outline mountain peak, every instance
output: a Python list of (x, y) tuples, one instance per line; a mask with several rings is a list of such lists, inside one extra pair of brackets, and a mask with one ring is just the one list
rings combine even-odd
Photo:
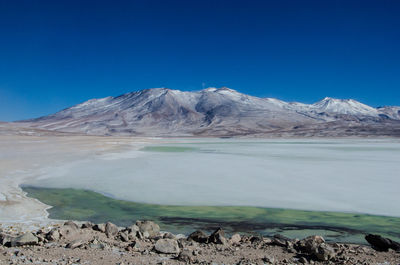
[(329, 97), (325, 97), (324, 99), (311, 105), (319, 112), (323, 112), (339, 114), (362, 115), (372, 116), (374, 117), (379, 116), (376, 109), (355, 100), (351, 99), (338, 99)]
[(209, 87), (202, 90), (202, 91), (207, 92), (220, 92), (227, 91), (229, 92), (240, 93), (235, 90), (224, 86), (219, 88), (213, 87)]

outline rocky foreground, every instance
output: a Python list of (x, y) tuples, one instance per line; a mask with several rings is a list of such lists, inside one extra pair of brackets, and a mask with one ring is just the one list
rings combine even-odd
[(27, 233), (15, 232), (12, 227), (0, 231), (0, 264), (386, 264), (400, 264), (400, 244), (377, 235), (367, 235), (366, 239), (372, 246), (367, 246), (350, 244), (328, 243), (320, 236), (312, 236), (299, 240), (292, 240), (279, 235), (270, 238), (235, 234), (228, 238), (220, 227), (210, 236), (201, 231), (196, 231), (188, 236), (172, 234), (168, 232), (160, 232), (160, 228), (156, 223), (149, 221), (138, 221), (130, 227), (118, 227), (112, 223), (100, 224), (69, 222)]

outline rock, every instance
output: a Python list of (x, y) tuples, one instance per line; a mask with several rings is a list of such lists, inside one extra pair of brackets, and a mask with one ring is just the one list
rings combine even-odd
[(4, 233), (0, 233), (0, 246), (3, 246), (1, 245), (5, 246), (10, 245), (12, 240), (13, 240), (13, 237)]
[(103, 223), (99, 224), (95, 224), (93, 227), (93, 230), (98, 231), (104, 233), (105, 233), (106, 225)]
[(82, 224), (81, 227), (83, 229), (92, 229), (94, 225), (92, 222), (86, 222)]
[[(150, 236), (149, 232), (148, 231), (144, 231), (142, 234), (142, 237), (145, 238), (149, 238)], [(152, 236), (155, 237), (155, 236), (156, 235)]]
[(128, 245), (127, 250), (133, 250), (137, 251), (141, 249), (142, 247), (142, 246), (139, 241), (135, 241)]
[(387, 251), (390, 249), (392, 249), (396, 251), (400, 251), (400, 243), (394, 241), (388, 238), (385, 238), (379, 235), (377, 235), (369, 234), (365, 236), (365, 238), (370, 245), (376, 250), (381, 251)]
[(124, 242), (128, 242), (130, 240), (128, 235), (127, 232), (121, 232), (119, 236), (122, 241)]
[(320, 236), (310, 236), (306, 238), (297, 242), (295, 247), (301, 251), (308, 253), (314, 252), (318, 247), (320, 244), (325, 243), (325, 240)]
[(68, 222), (65, 222), (63, 226), (68, 226), (72, 227), (76, 229), (80, 228), (79, 227), (75, 222), (71, 221), (66, 221)]
[(175, 235), (169, 232), (165, 232), (167, 233), (164, 233), (163, 238), (174, 239), (176, 239)]
[(118, 227), (114, 224), (110, 222), (107, 222), (105, 225), (105, 233), (109, 238), (112, 237), (116, 236), (118, 233)]
[(185, 249), (181, 251), (178, 257), (178, 260), (186, 263), (186, 264), (194, 262), (194, 258), (192, 252), (190, 250), (186, 249)]
[(282, 246), (280, 247), (285, 247), (287, 246), (287, 242), (291, 241), (290, 240), (290, 239), (286, 237), (279, 234), (276, 234), (272, 239), (271, 244), (273, 245)]
[(131, 232), (135, 232), (135, 234), (138, 230), (139, 232), (139, 227), (135, 224), (133, 225), (128, 228), (130, 231)]
[(248, 240), (253, 244), (257, 244), (263, 242), (263, 238), (259, 236), (253, 236)]
[(239, 244), (241, 240), (241, 236), (238, 234), (234, 234), (229, 241), (230, 244)]
[(335, 257), (335, 250), (330, 246), (325, 243), (321, 243), (318, 247), (314, 252), (315, 257), (319, 260), (322, 261), (327, 261)]
[(207, 243), (208, 241), (208, 237), (203, 231), (199, 230), (196, 231), (190, 234), (187, 238), (187, 240), (191, 240), (200, 243)]
[(157, 252), (167, 254), (178, 254), (180, 251), (180, 249), (176, 240), (172, 239), (159, 239), (156, 243), (154, 248)]
[(18, 246), (33, 245), (37, 245), (39, 241), (38, 242), (38, 238), (34, 235), (32, 233), (28, 232), (29, 233), (25, 233), (15, 238), (11, 241), (11, 246), (13, 247)]
[(59, 228), (59, 232), (60, 236), (65, 237), (69, 236), (73, 236), (75, 235), (79, 232), (79, 228), (76, 223), (72, 222), (73, 221), (69, 221), (65, 223), (64, 224), (63, 226)]
[(76, 241), (73, 241), (67, 244), (66, 247), (67, 248), (74, 249), (79, 247), (83, 245), (83, 241), (79, 240), (74, 240)]
[(159, 225), (151, 221), (137, 221), (136, 224), (139, 229), (139, 230), (143, 235), (145, 238), (145, 234), (143, 233), (147, 232), (149, 236), (149, 237), (153, 237), (157, 235), (160, 231), (160, 229)]
[(222, 228), (219, 228), (211, 234), (208, 240), (209, 243), (221, 244), (226, 245), (227, 243), (227, 239), (225, 238), (225, 234)]
[(336, 256), (336, 252), (335, 251), (332, 247), (325, 243), (325, 240), (320, 236), (310, 236), (306, 238), (297, 242), (296, 244), (296, 248), (305, 253), (318, 260), (323, 261), (327, 261), (335, 257)]
[(272, 244), (272, 239), (268, 238), (263, 238), (263, 243), (268, 244)]
[(58, 230), (59, 229), (52, 229), (51, 231), (46, 234), (46, 239), (50, 241), (56, 241), (60, 239), (60, 234)]

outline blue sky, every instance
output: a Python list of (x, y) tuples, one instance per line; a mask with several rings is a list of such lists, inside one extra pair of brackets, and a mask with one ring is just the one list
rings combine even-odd
[(154, 87), (166, 87), (183, 90), (200, 90), (204, 86), (227, 86), (244, 93), (262, 97), (276, 97), (286, 101), (315, 102), (326, 96), (341, 98), (353, 98), (372, 106), (391, 105), (400, 105), (400, 1), (375, 0), (289, 1), (284, 0), (268, 1), (220, 1), (216, 0), (186, 1), (151, 0), (135, 1), (46, 1), (22, 0), (18, 1), (0, 0), (0, 120), (7, 121), (30, 118), (48, 114), (92, 98), (113, 96), (132, 91)]

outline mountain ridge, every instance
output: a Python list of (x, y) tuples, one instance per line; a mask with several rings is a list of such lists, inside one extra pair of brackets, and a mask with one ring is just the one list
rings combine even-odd
[[(296, 102), (287, 102), (273, 98), (261, 98), (243, 94), (235, 90), (225, 87), (217, 88), (211, 87), (198, 91), (183, 91), (166, 88), (159, 88), (147, 89), (126, 93), (116, 97), (111, 96), (97, 99), (92, 99), (50, 115), (18, 122), (29, 127), (65, 132), (81, 133), (99, 135), (136, 135), (159, 136), (237, 136), (241, 135), (304, 136), (317, 136), (321, 134), (325, 136), (370, 135), (397, 136), (400, 123), (400, 107), (395, 106), (374, 108), (352, 99), (336, 99), (328, 97), (312, 104), (307, 104)], [(353, 128), (363, 127), (359, 133)]]

